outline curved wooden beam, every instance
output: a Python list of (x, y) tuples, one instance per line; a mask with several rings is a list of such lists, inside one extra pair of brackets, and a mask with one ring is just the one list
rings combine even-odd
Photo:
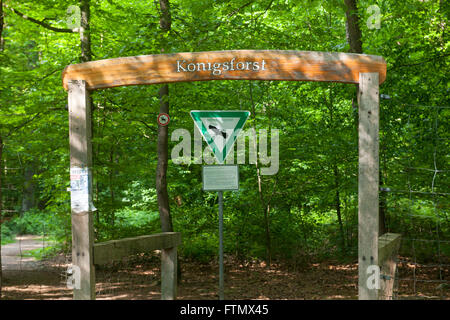
[(85, 80), (90, 90), (114, 87), (118, 86), (182, 82), (216, 80), (274, 80), (297, 81), (317, 81), (355, 83), (359, 83), (359, 73), (371, 73), (378, 72), (380, 85), (386, 79), (386, 63), (382, 57), (362, 54), (297, 51), (265, 50), (232, 50), (230, 51), (220, 51), (185, 53), (162, 54), (116, 58), (89, 62), (67, 66), (63, 72), (63, 86), (67, 91), (67, 84), (69, 80)]

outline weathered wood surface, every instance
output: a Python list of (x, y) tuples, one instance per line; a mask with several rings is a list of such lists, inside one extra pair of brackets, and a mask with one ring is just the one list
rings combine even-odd
[[(321, 81), (351, 83), (359, 83), (359, 73), (379, 73), (379, 83), (385, 82), (386, 74), (386, 63), (382, 57), (362, 54), (272, 50), (232, 50), (230, 51), (222, 51), (162, 54), (116, 58), (89, 62), (67, 66), (63, 72), (63, 86), (67, 90), (67, 84), (69, 80), (86, 80), (89, 90), (131, 85), (213, 80), (275, 80), (298, 81)], [(214, 71), (214, 63), (220, 63), (221, 67)], [(224, 64), (229, 64), (226, 68)]]
[(378, 246), (378, 256), (380, 269), (380, 273), (382, 277), (380, 284), (379, 300), (393, 300), (393, 292), (395, 280), (395, 276), (397, 265), (397, 256), (401, 241), (401, 234), (387, 233), (379, 237)]
[(387, 233), (379, 237), (378, 245), (379, 259), (380, 265), (384, 262), (389, 259), (394, 255), (396, 255), (400, 246), (401, 239), (401, 235), (400, 234), (392, 233)]
[(162, 249), (161, 254), (161, 300), (175, 300), (177, 295), (177, 248), (175, 247), (166, 249)]
[(69, 89), (68, 94), (69, 120), (70, 159), (70, 167), (91, 167), (92, 163), (91, 125), (91, 112), (89, 94), (86, 82), (84, 81), (73, 80)]
[[(68, 102), (69, 112), (69, 130), (70, 152), (70, 164), (71, 168), (89, 168), (92, 163), (91, 130), (91, 112), (89, 95), (85, 81), (80, 81), (76, 80), (68, 82), (69, 88)], [(93, 250), (94, 236), (92, 215), (92, 211), (82, 212), (75, 212), (72, 207), (72, 265), (79, 267), (80, 275), (80, 288), (74, 288), (73, 297), (76, 300), (91, 300), (95, 299), (95, 271), (93, 263)], [(90, 187), (88, 192), (93, 192)], [(92, 194), (85, 199), (91, 198)]]
[(155, 234), (142, 236), (117, 240), (113, 240), (94, 244), (94, 262), (96, 265), (100, 265), (119, 260), (125, 257), (135, 254), (153, 251), (154, 250), (167, 249), (176, 247), (181, 244), (181, 234), (176, 232), (166, 232)]
[(370, 288), (367, 282), (371, 276), (368, 272), (368, 268), (372, 266), (378, 266), (378, 241), (379, 219), (379, 196), (378, 192), (379, 188), (379, 82), (379, 73), (361, 73), (360, 76), (358, 97), (359, 105), (359, 124), (358, 128), (359, 150), (358, 198), (358, 274), (359, 272), (358, 283), (359, 300), (378, 300), (378, 289)]

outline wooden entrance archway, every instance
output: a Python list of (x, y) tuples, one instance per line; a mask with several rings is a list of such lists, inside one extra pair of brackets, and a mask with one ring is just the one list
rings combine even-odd
[[(72, 235), (72, 264), (80, 269), (80, 288), (74, 288), (74, 299), (95, 299), (95, 279), (94, 262), (109, 254), (111, 248), (116, 248), (119, 243), (94, 244), (93, 236), (92, 201), (92, 159), (90, 129), (91, 121), (89, 91), (120, 86), (216, 80), (268, 80), (336, 82), (359, 84), (358, 98), (359, 104), (359, 126), (358, 223), (358, 289), (359, 299), (378, 299), (378, 290), (369, 288), (367, 284), (369, 266), (378, 265), (379, 167), (379, 86), (386, 79), (386, 63), (382, 57), (370, 55), (343, 53), (266, 50), (233, 50), (223, 51), (150, 55), (100, 60), (67, 66), (63, 73), (63, 87), (68, 90), (70, 138), (70, 170), (78, 170), (87, 177), (86, 190), (71, 191)], [(179, 234), (172, 233), (158, 235), (160, 247), (163, 251), (163, 266), (167, 266), (168, 280), (162, 280), (163, 297), (175, 298), (174, 279), (176, 260), (173, 250), (180, 242)], [(143, 241), (134, 239), (134, 247)]]

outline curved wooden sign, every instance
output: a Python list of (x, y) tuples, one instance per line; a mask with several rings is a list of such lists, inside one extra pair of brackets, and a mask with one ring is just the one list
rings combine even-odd
[(67, 91), (67, 84), (69, 80), (85, 80), (90, 90), (120, 86), (179, 82), (218, 80), (274, 80), (297, 81), (319, 81), (353, 83), (359, 83), (359, 73), (379, 73), (379, 83), (385, 82), (386, 74), (386, 63), (383, 58), (379, 56), (345, 53), (268, 50), (233, 50), (229, 51), (220, 51), (185, 53), (161, 54), (118, 58), (95, 61), (67, 66), (63, 72), (63, 86)]

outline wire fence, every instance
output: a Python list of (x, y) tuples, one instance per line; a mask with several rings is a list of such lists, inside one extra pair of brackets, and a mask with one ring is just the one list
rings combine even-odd
[(403, 181), (403, 187), (397, 188), (382, 188), (382, 192), (386, 192), (386, 223), (388, 231), (402, 234), (402, 240), (397, 263), (394, 299), (450, 299), (450, 228), (449, 217), (450, 199), (448, 174), (450, 171), (448, 159), (448, 121), (450, 106), (434, 106), (399, 104), (407, 116), (407, 122), (402, 136), (403, 142), (399, 140), (399, 149), (404, 148), (402, 155), (398, 157), (398, 163), (392, 166), (401, 172), (396, 178), (396, 185)]
[[(56, 244), (50, 240), (52, 236), (43, 230), (41, 235), (17, 235), (14, 242), (2, 246), (2, 270), (3, 276), (2, 299), (11, 300), (21, 300), (36, 299), (40, 300), (57, 299), (73, 299), (73, 287), (71, 265), (71, 247), (68, 246), (61, 250), (58, 245), (57, 254), (45, 254)], [(121, 261), (100, 266), (96, 266), (96, 299), (153, 299), (157, 300), (161, 298), (160, 285), (161, 274), (160, 265), (160, 254), (158, 250), (157, 252), (133, 256), (125, 258)]]
[[(14, 300), (33, 299), (72, 299), (72, 292), (67, 285), (68, 276), (67, 269), (70, 264), (70, 254), (67, 247), (61, 251), (61, 247), (53, 240), (53, 235), (47, 232), (44, 224), (41, 231), (38, 235), (17, 235), (14, 242), (2, 246), (2, 276), (3, 280), (2, 293), (2, 299)], [(57, 250), (56, 255), (51, 253), (52, 250)]]

